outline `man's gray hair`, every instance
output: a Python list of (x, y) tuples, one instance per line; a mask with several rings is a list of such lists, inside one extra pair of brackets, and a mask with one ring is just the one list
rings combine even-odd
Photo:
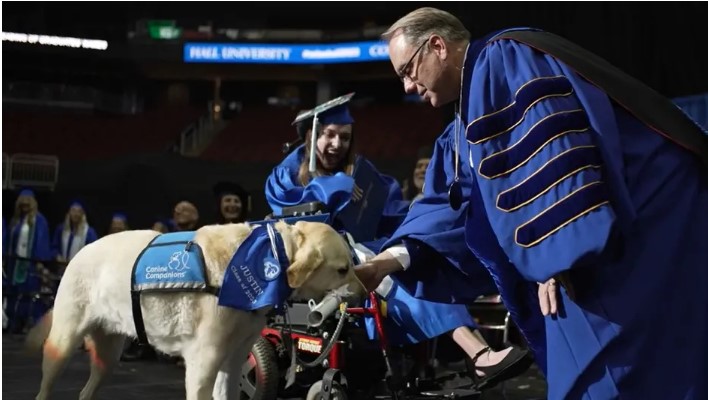
[(399, 33), (402, 33), (405, 41), (413, 46), (420, 45), (433, 34), (437, 34), (447, 41), (452, 42), (462, 41), (470, 39), (470, 33), (458, 18), (448, 12), (438, 9), (430, 7), (423, 7), (413, 11), (399, 19), (384, 32), (380, 37), (388, 42), (391, 38)]

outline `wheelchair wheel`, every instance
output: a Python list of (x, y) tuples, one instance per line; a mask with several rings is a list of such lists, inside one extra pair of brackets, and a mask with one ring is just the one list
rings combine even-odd
[[(348, 400), (348, 397), (342, 386), (337, 382), (332, 382), (332, 389), (330, 393), (330, 400)], [(321, 400), (323, 397), (321, 393), (323, 381), (321, 380), (314, 383), (309, 390), (306, 396), (306, 400)]]
[(256, 342), (252, 348), (247, 360), (243, 365), (239, 385), (238, 400), (276, 400), (279, 381), (279, 373), (276, 359), (274, 346), (266, 339), (261, 336)]

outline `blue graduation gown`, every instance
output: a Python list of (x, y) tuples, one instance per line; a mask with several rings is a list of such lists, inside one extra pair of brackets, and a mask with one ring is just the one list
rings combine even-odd
[[(27, 265), (27, 269), (28, 273), (23, 281), (13, 282), (14, 271), (22, 261), (11, 259), (9, 261), (9, 278), (12, 283), (18, 286), (18, 290), (22, 292), (27, 291), (35, 291), (39, 289), (39, 280), (36, 274), (36, 261), (51, 261), (51, 256), (50, 241), (48, 224), (45, 217), (41, 213), (37, 213), (33, 229), (35, 234), (31, 240), (31, 246), (29, 257), (34, 260)], [(10, 256), (16, 256), (16, 249), (23, 220), (20, 220), (20, 222), (12, 227), (7, 251)]]
[[(462, 326), (476, 326), (465, 306), (437, 303), (416, 298), (395, 286), (387, 296), (387, 323), (389, 342), (395, 345), (414, 343), (433, 338)], [(300, 146), (277, 166), (268, 178), (266, 185), (266, 200), (277, 215), (284, 207), (311, 201), (320, 201), (327, 205), (329, 209), (339, 210), (346, 206), (351, 198), (351, 191), (353, 187), (353, 178), (342, 173), (333, 176), (317, 177), (304, 188), (297, 182), (297, 173), (304, 155), (304, 147)], [(401, 190), (395, 179), (382, 175), (382, 179), (389, 184), (389, 195), (384, 212), (384, 218), (379, 227), (379, 235), (383, 237), (377, 242), (363, 244), (377, 253), (386, 239), (384, 235), (390, 234), (393, 228), (397, 227), (396, 218), (402, 219), (407, 203), (403, 202)], [(372, 319), (367, 319), (367, 329), (371, 338), (376, 337)]]
[[(281, 215), (283, 208), (316, 201), (324, 203), (329, 211), (338, 212), (347, 206), (351, 199), (354, 180), (351, 176), (341, 172), (331, 176), (314, 177), (304, 188), (298, 181), (298, 172), (305, 154), (305, 148), (302, 144), (286, 157), (272, 172), (266, 181), (265, 190), (266, 199), (274, 214)], [(402, 200), (402, 192), (398, 183), (394, 178), (380, 173), (380, 178), (386, 185), (388, 189), (388, 197), (378, 229), (377, 236), (382, 237), (390, 235), (400, 223), (405, 215), (409, 203)], [(367, 159), (360, 156), (358, 162), (365, 162), (370, 164), (372, 169), (376, 170)], [(372, 247), (380, 246), (381, 243), (372, 243)]]
[[(37, 261), (46, 262), (51, 260), (51, 254), (48, 223), (42, 214), (37, 213), (35, 221), (33, 238), (31, 238), (31, 249), (28, 257), (36, 261), (27, 261), (8, 259), (8, 275), (7, 279), (13, 290), (8, 297), (7, 315), (10, 320), (10, 329), (14, 329), (17, 323), (21, 323), (29, 316), (33, 322), (38, 321), (40, 316), (46, 311), (46, 305), (42, 302), (36, 302), (34, 306), (30, 306), (31, 301), (30, 297), (22, 297), (20, 301), (16, 295), (40, 291), (41, 285), (41, 280), (36, 269)], [(22, 223), (21, 219), (20, 222), (11, 228), (7, 251), (8, 256), (16, 256), (16, 248)]]
[[(53, 237), (52, 241), (51, 250), (53, 257), (55, 258), (59, 255), (65, 256), (65, 252), (68, 252), (68, 249), (62, 248), (62, 237), (64, 229), (64, 224), (62, 223), (56, 227)], [(97, 233), (93, 227), (89, 226), (86, 235), (85, 246), (97, 240)], [(74, 238), (71, 236), (66, 247), (71, 248)]]
[[(525, 280), (542, 283), (560, 272), (568, 271), (576, 292), (575, 302), (569, 299), (565, 290), (560, 290), (563, 307), (558, 317), (545, 317), (549, 391), (549, 399), (651, 399), (708, 399), (708, 289), (708, 249), (705, 245), (705, 228), (708, 224), (708, 192), (697, 158), (652, 130), (563, 63), (525, 45), (509, 40), (496, 40), (486, 45), (477, 57), (468, 55), (465, 70), (473, 72), (463, 80), (462, 110), (478, 190), (472, 201), (479, 198), (485, 216), (502, 250)], [(468, 233), (474, 232), (481, 217), (468, 219)], [(479, 246), (468, 237), (468, 243), (479, 251)]]

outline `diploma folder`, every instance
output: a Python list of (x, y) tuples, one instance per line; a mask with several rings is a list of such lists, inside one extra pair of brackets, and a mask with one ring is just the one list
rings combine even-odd
[(347, 206), (334, 217), (342, 226), (346, 231), (350, 233), (356, 242), (361, 242), (370, 241), (376, 239), (377, 229), (383, 213), (389, 193), (388, 187), (381, 178), (379, 173), (375, 170), (371, 164), (360, 159), (356, 163), (353, 175), (354, 180), (357, 186), (363, 190), (362, 198), (356, 202), (351, 200)]

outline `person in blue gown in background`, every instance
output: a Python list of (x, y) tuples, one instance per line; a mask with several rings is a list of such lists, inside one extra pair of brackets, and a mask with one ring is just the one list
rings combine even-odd
[[(391, 61), (407, 92), (418, 92), (435, 107), (458, 101), (462, 153), (468, 152), (472, 187), (466, 198), (471, 206), (467, 209), (465, 241), (492, 275), (508, 308), (517, 309), (516, 321), (545, 363), (550, 399), (708, 399), (708, 267), (708, 249), (705, 245), (705, 228), (708, 224), (707, 145), (705, 133), (665, 98), (592, 54), (553, 34), (524, 28), (499, 31), (473, 42), (459, 19), (439, 9), (421, 8), (398, 20), (386, 33)], [(406, 271), (382, 255), (356, 269), (369, 288), (390, 272), (400, 276), (402, 286), (417, 296), (453, 302), (464, 295), (465, 285), (448, 285), (452, 276), (468, 273), (468, 266), (440, 265), (448, 271), (426, 272), (412, 264)], [(538, 285), (537, 298), (531, 301), (525, 283)], [(530, 313), (546, 316), (541, 330)]]
[(82, 203), (78, 201), (73, 201), (70, 206), (63, 223), (58, 226), (55, 230), (52, 242), (52, 253), (59, 267), (59, 271), (63, 271), (66, 266), (81, 249), (87, 245), (97, 240), (97, 234), (94, 228), (88, 222), (85, 209)]
[(21, 331), (32, 326), (46, 311), (43, 302), (36, 300), (35, 295), (39, 293), (42, 285), (42, 277), (47, 276), (49, 271), (45, 268), (45, 264), (51, 261), (50, 235), (47, 220), (39, 210), (38, 205), (34, 192), (30, 189), (24, 189), (19, 192), (15, 205), (15, 211), (10, 222), (7, 252), (7, 261), (6, 265), (11, 292), (8, 297), (7, 312), (10, 322), (12, 331)]
[[(318, 116), (321, 126), (315, 146), (318, 171), (311, 175), (308, 166), (312, 119), (301, 121), (299, 132), (305, 143), (295, 149), (273, 171), (265, 183), (266, 198), (275, 215), (280, 215), (283, 208), (309, 202), (318, 201), (324, 203), (328, 210), (340, 211), (352, 201), (358, 201), (361, 195), (352, 178), (355, 162), (370, 162), (357, 154), (354, 146), (353, 119), (346, 104), (321, 112)], [(397, 345), (417, 343), (449, 332), (455, 342), (481, 367), (510, 362), (506, 357), (511, 354), (512, 346), (498, 352), (490, 350), (480, 335), (473, 330), (476, 326), (465, 306), (432, 302), (414, 298), (405, 291), (400, 289), (394, 280), (386, 280), (377, 290), (387, 301), (387, 331), (391, 342)], [(383, 215), (389, 219), (380, 223), (377, 241), (364, 248), (359, 244), (355, 244), (359, 258), (372, 257), (391, 232), (391, 219), (397, 218), (400, 224), (410, 203), (402, 201), (401, 189), (394, 178), (381, 174), (381, 179), (387, 184), (389, 196)], [(486, 280), (488, 284), (473, 297), (495, 291), (487, 273)], [(485, 354), (484, 358), (475, 357), (479, 352)], [(373, 339), (372, 324), (368, 330)], [(496, 381), (505, 377), (498, 375)]]

